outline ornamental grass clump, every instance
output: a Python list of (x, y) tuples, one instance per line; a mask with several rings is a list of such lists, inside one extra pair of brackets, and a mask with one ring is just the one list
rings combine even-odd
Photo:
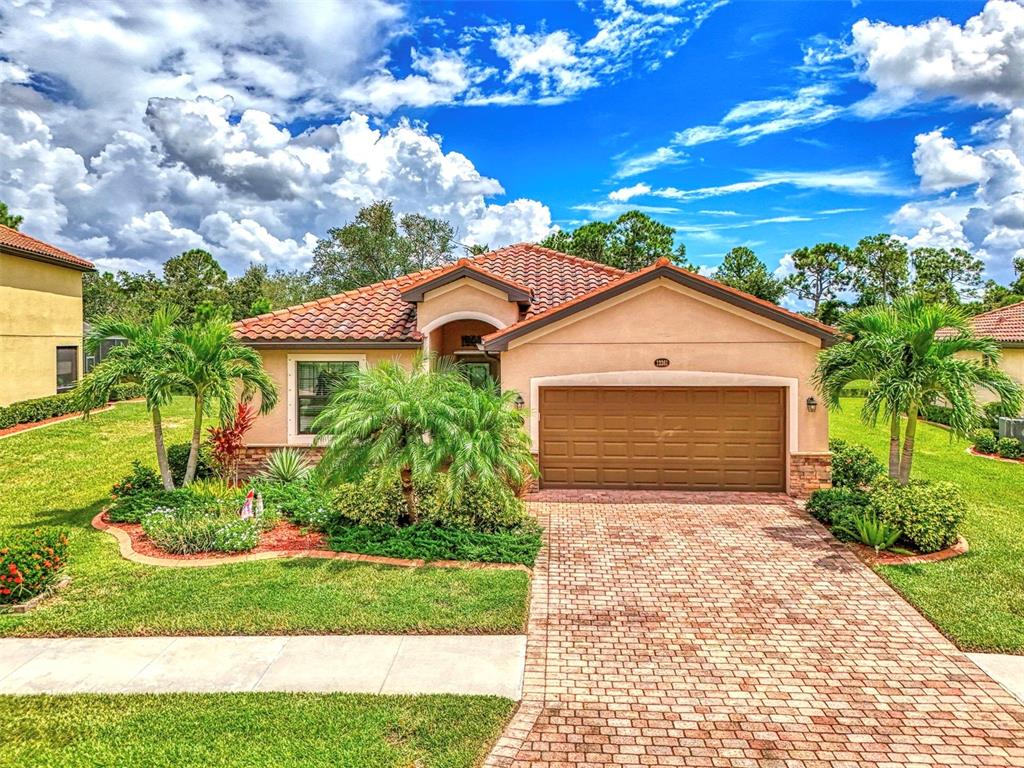
[(142, 527), (146, 534), (157, 547), (172, 554), (193, 554), (216, 551), (223, 552), (239, 552), (251, 550), (258, 545), (262, 522), (257, 518), (243, 519), (235, 514), (206, 512), (193, 508), (178, 509), (166, 507), (157, 507), (142, 517)]
[(65, 530), (37, 529), (29, 533), (17, 533), (0, 542), (0, 605), (22, 603), (44, 592), (54, 584), (67, 559), (68, 539)]

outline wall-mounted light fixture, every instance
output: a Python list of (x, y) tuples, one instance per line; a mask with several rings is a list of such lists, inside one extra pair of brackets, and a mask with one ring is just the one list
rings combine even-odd
[(808, 412), (813, 413), (816, 411), (818, 404), (816, 399), (812, 396), (806, 399), (806, 406)]
[(517, 408), (521, 409), (525, 406), (525, 402), (523, 398), (522, 395), (517, 393), (514, 403)]

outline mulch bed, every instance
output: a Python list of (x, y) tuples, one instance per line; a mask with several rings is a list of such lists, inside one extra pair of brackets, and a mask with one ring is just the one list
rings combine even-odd
[[(247, 550), (245, 554), (276, 552), (301, 553), (317, 550), (327, 552), (326, 540), (322, 533), (304, 530), (297, 525), (287, 520), (280, 520), (274, 528), (261, 534), (259, 543), (253, 550)], [(105, 513), (102, 517), (104, 523), (122, 530), (130, 536), (133, 550), (139, 554), (153, 557), (180, 560), (193, 560), (237, 557), (239, 553), (217, 552), (206, 552), (190, 554), (173, 554), (160, 549), (147, 537), (140, 523), (131, 523), (111, 522)]]
[(985, 453), (978, 451), (972, 447), (968, 447), (967, 452), (974, 456), (1010, 463), (1020, 464), (1024, 462), (1024, 458), (1018, 459), (1003, 457), (996, 454)]
[(891, 552), (877, 552), (873, 549), (862, 544), (851, 544), (859, 557), (869, 565), (906, 565), (932, 563), (950, 559), (966, 553), (969, 549), (967, 540), (961, 536), (955, 544), (945, 549), (933, 553), (908, 555)]

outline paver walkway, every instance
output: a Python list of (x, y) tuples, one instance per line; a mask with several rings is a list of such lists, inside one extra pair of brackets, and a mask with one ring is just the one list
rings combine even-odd
[(0, 694), (69, 693), (131, 693), (274, 691), (346, 692), (400, 694), (448, 693), (494, 695), (515, 699), (520, 698), (525, 644), (523, 636), (365, 636), (139, 637), (92, 638), (0, 639)]
[(531, 504), (546, 530), (549, 544), (535, 570), (523, 702), (489, 759), (488, 766), (794, 766), (1024, 765), (1024, 707), (986, 675), (849, 552), (785, 498), (733, 496), (700, 496), (700, 503), (594, 504), (546, 501)]

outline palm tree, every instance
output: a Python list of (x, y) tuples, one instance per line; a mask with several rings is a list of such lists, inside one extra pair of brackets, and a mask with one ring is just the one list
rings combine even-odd
[(460, 433), (458, 442), (454, 445), (448, 472), (453, 490), (457, 493), (469, 485), (480, 484), (520, 491), (525, 489), (529, 481), (539, 473), (536, 463), (531, 453), (531, 441), (524, 428), (526, 415), (516, 404), (518, 394), (514, 391), (499, 392), (497, 386), (475, 387), (464, 381), (457, 389), (458, 418)]
[[(813, 381), (830, 409), (841, 409), (841, 390), (853, 381), (864, 380), (868, 385), (861, 418), (873, 426), (881, 416), (890, 424), (889, 476), (904, 485), (909, 482), (913, 460), (918, 415), (923, 407), (944, 399), (950, 408), (950, 426), (952, 433), (963, 437), (982, 423), (983, 413), (975, 393), (980, 387), (998, 396), (1003, 412), (1018, 412), (1024, 399), (1021, 387), (995, 366), (1001, 353), (993, 339), (973, 337), (967, 315), (960, 308), (928, 302), (917, 296), (902, 296), (888, 306), (878, 306), (850, 312), (839, 321), (839, 329), (846, 339), (820, 353)], [(900, 429), (902, 416), (908, 417), (901, 445)]]
[(461, 381), (446, 365), (428, 366), (416, 359), (408, 370), (391, 360), (373, 368), (352, 373), (314, 422), (313, 428), (318, 433), (315, 444), (327, 445), (318, 470), (325, 478), (335, 481), (355, 482), (372, 473), (384, 483), (398, 476), (406, 508), (402, 524), (414, 524), (418, 518), (414, 479), (439, 471), (449, 460), (461, 432), (457, 396)]
[(277, 389), (263, 367), (261, 354), (243, 345), (234, 338), (231, 324), (221, 317), (214, 316), (188, 326), (175, 328), (172, 334), (174, 365), (177, 376), (194, 400), (193, 427), (190, 452), (183, 481), (185, 485), (193, 481), (198, 461), (204, 415), (216, 406), (221, 425), (228, 423), (234, 415), (239, 396), (243, 402), (248, 402), (256, 394), (260, 394), (260, 414), (267, 414), (277, 403)]
[(113, 336), (123, 337), (127, 342), (114, 347), (100, 363), (81, 380), (76, 390), (85, 414), (109, 402), (111, 388), (120, 383), (139, 383), (144, 389), (147, 408), (152, 416), (157, 462), (164, 487), (169, 490), (174, 488), (162, 430), (161, 407), (170, 403), (175, 392), (180, 390), (181, 383), (173, 364), (171, 332), (181, 312), (175, 307), (160, 307), (145, 323), (114, 317), (104, 317), (92, 323), (85, 345), (89, 354), (97, 351), (104, 340)]

